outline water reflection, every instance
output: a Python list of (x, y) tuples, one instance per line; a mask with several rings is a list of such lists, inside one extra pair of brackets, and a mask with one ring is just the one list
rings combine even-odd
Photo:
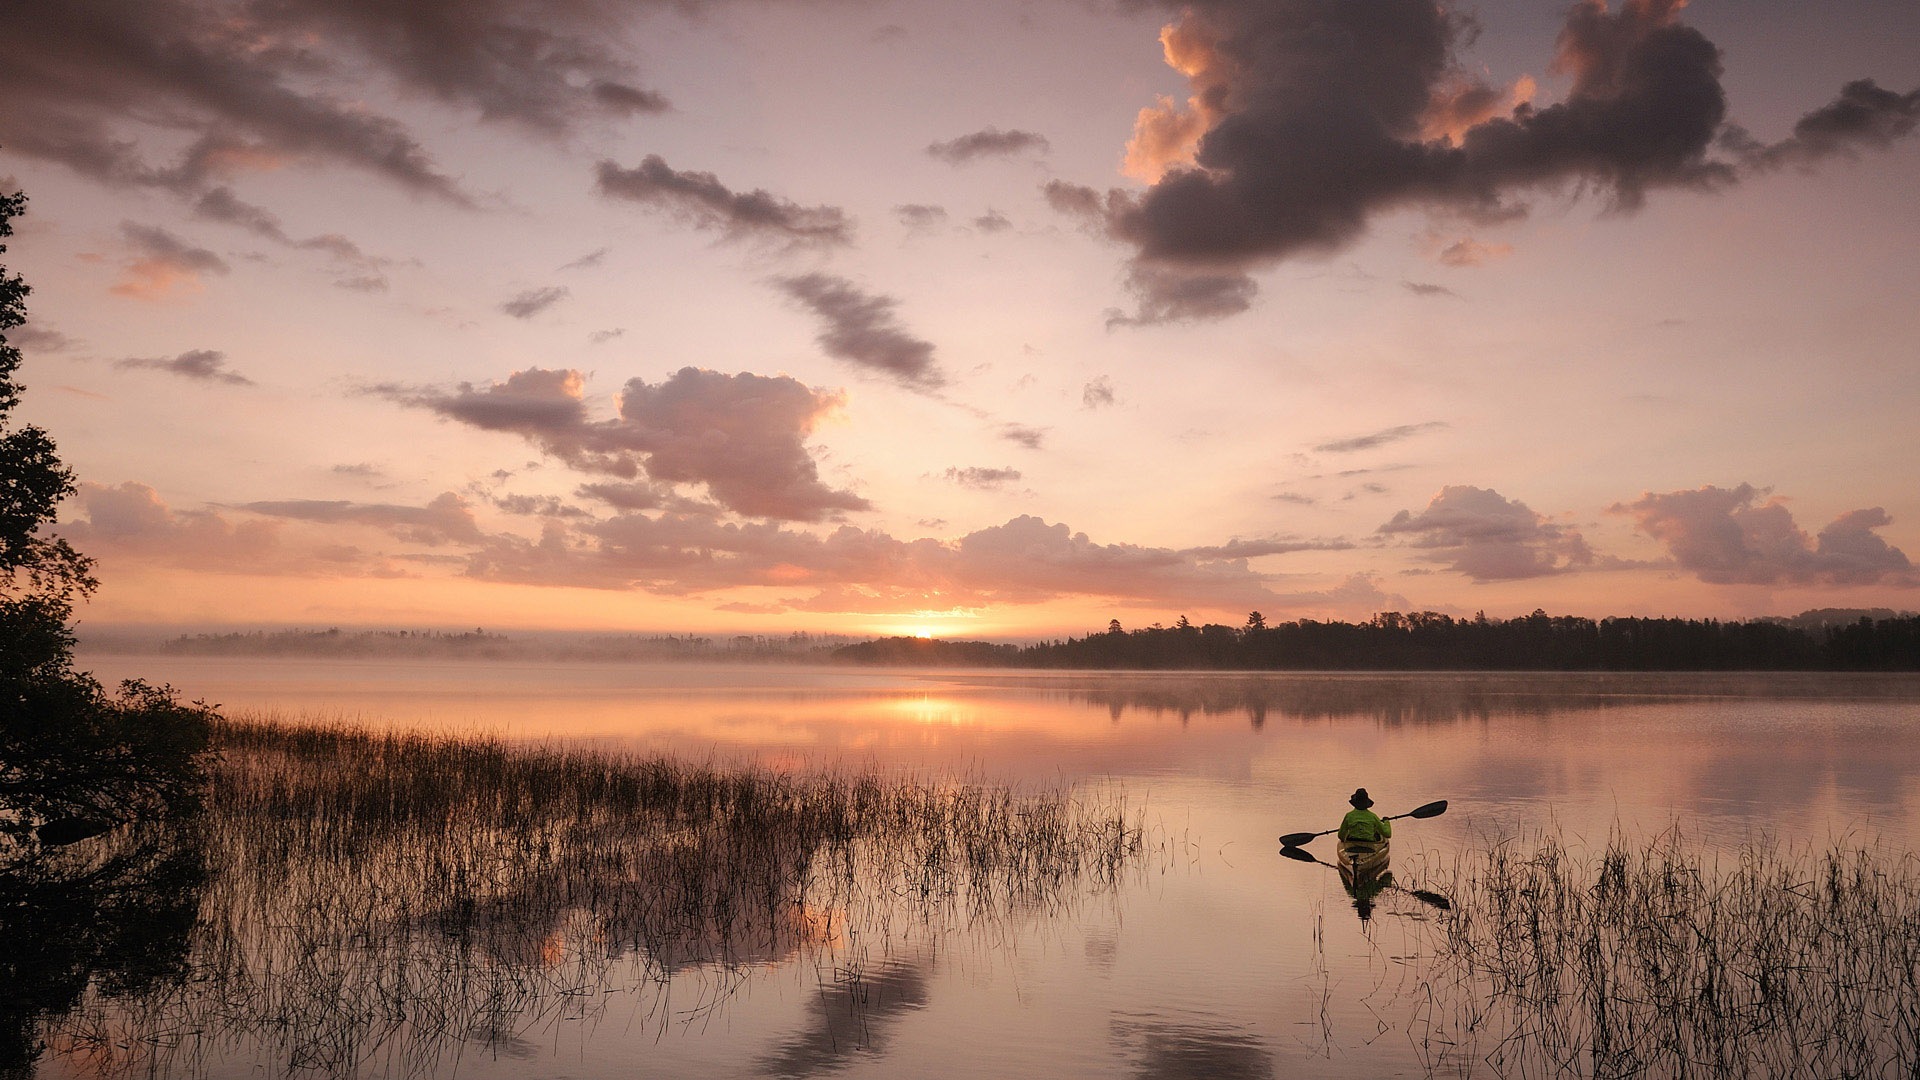
[(1159, 1018), (1113, 1021), (1112, 1036), (1132, 1065), (1132, 1074), (1144, 1080), (1253, 1080), (1272, 1077), (1275, 1072), (1273, 1057), (1256, 1036), (1222, 1026), (1202, 1023), (1181, 1023)]
[(776, 1050), (758, 1062), (764, 1074), (777, 1077), (807, 1077), (844, 1068), (858, 1058), (884, 1055), (893, 1028), (907, 1016), (926, 1008), (932, 999), (923, 960), (896, 959), (864, 970), (857, 968), (836, 970), (832, 982), (821, 987), (818, 996), (809, 1003), (804, 1030), (782, 1041)]
[[(30, 1076), (43, 1049), (42, 1025), (71, 1011), (92, 986), (102, 998), (127, 1001), (179, 982), (189, 974), (188, 950), (207, 879), (207, 869), (200, 847), (179, 832), (147, 829), (86, 841), (58, 853), (37, 857), (0, 868), (0, 1077)], [(62, 1052), (84, 1054), (90, 1049), (83, 1037), (63, 1041)]]

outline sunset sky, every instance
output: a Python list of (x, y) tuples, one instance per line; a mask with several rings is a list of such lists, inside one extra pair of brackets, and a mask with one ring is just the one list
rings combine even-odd
[(59, 525), (104, 579), (84, 624), (469, 626), (727, 632), (928, 633), (1004, 639), (1155, 622), (1367, 617), (1380, 610), (1746, 617), (1824, 607), (1920, 608), (1920, 138), (1920, 4), (1905, 0), (1434, 4), (1432, 0), (986, 1), (860, 0), (66, 0), (0, 12), (0, 183), (31, 198), (3, 261), (32, 284), (21, 416), (48, 429), (82, 482)]

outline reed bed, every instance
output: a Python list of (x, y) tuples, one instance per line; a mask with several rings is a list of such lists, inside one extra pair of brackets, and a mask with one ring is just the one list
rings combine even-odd
[(1581, 855), (1550, 835), (1530, 847), (1508, 841), (1483, 845), (1460, 863), (1453, 878), (1453, 909), (1433, 958), (1413, 1033), (1432, 1073), (1513, 1077), (1920, 1077), (1920, 860), (1910, 853), (1844, 844), (1823, 852), (1760, 842), (1725, 857), (1701, 855), (1670, 832), (1643, 845), (1616, 835), (1595, 855)]
[(935, 932), (1056, 909), (1091, 890), (1109, 889), (1147, 854), (1142, 817), (1115, 794), (1015, 791), (1000, 787), (837, 773), (797, 774), (574, 749), (240, 719), (220, 723), (211, 792), (193, 838), (209, 866), (184, 978), (131, 998), (98, 995), (56, 1025), (51, 1042), (103, 1073), (192, 1074), (234, 1056), (259, 1060), (272, 1071), (333, 1075), (427, 1075), (470, 1053), (494, 1053), (566, 1021), (594, 1021), (617, 998), (660, 1025), (705, 1015), (757, 969), (812, 955), (853, 966), (918, 928)]

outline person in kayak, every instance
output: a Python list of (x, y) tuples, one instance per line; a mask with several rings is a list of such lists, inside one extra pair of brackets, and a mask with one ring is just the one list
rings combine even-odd
[(1371, 811), (1373, 803), (1365, 788), (1358, 788), (1349, 800), (1353, 808), (1344, 817), (1338, 831), (1338, 838), (1342, 841), (1378, 842), (1391, 838), (1391, 824)]

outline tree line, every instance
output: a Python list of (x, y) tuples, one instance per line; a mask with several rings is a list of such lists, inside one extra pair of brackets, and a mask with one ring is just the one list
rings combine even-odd
[(1864, 617), (1840, 624), (1803, 626), (1780, 620), (1726, 621), (1711, 619), (1551, 616), (1538, 609), (1528, 616), (1504, 619), (1479, 614), (1467, 619), (1434, 612), (1384, 612), (1364, 622), (1301, 620), (1269, 623), (1256, 610), (1243, 626), (1195, 625), (1183, 617), (1174, 625), (1127, 630), (1115, 619), (1104, 632), (1022, 645), (891, 637), (842, 647), (832, 654), (837, 661), (863, 664), (1153, 670), (1425, 670), (1706, 671), (1773, 670), (1920, 671), (1920, 616)]

